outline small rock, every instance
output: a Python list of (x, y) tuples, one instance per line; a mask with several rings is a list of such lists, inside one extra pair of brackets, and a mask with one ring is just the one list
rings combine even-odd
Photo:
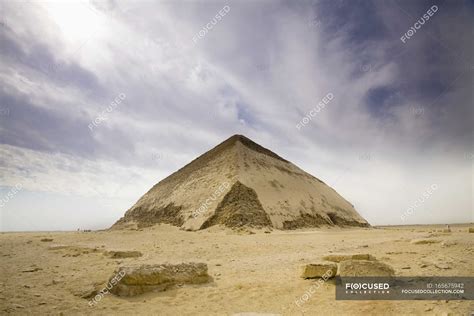
[(93, 285), (88, 285), (82, 288), (75, 288), (71, 290), (71, 293), (76, 296), (79, 297), (86, 299), (88, 299), (92, 298), (97, 295), (100, 290), (97, 286)]
[(143, 254), (139, 251), (109, 251), (104, 254), (108, 256), (108, 257), (116, 259), (119, 258), (132, 258), (141, 257), (142, 255)]
[(448, 247), (457, 245), (457, 243), (453, 241), (444, 241), (440, 244), (444, 247)]
[(429, 239), (415, 239), (410, 242), (412, 244), (420, 245), (421, 244), (432, 244), (441, 242), (439, 240)]
[(347, 260), (365, 260), (372, 261), (377, 259), (373, 256), (369, 254), (330, 254), (332, 255), (327, 255), (323, 257), (323, 260), (335, 262), (339, 263), (339, 262)]
[(429, 266), (426, 264), (422, 264), (421, 263), (420, 268), (425, 268)]
[(468, 230), (469, 233), (474, 233), (474, 227), (470, 227)]
[(39, 241), (44, 242), (51, 242), (54, 240), (51, 238), (43, 238)]
[(20, 304), (14, 304), (16, 303), (12, 304), (12, 307), (19, 309), (23, 309), (26, 307)]
[(342, 261), (339, 265), (339, 274), (342, 276), (393, 276), (395, 273), (393, 268), (386, 264), (378, 261), (358, 260), (348, 260)]
[(443, 270), (451, 269), (451, 267), (446, 264), (442, 263), (436, 263), (435, 266), (436, 267), (440, 269), (445, 269)]
[(222, 266), (222, 264), (218, 263), (214, 266)]
[(35, 272), (43, 269), (36, 267), (32, 267), (27, 269), (21, 271), (21, 272), (26, 273)]
[(411, 267), (409, 266), (405, 266), (400, 269), (411, 269)]
[(337, 264), (330, 262), (323, 262), (319, 263), (314, 263), (303, 266), (303, 270), (301, 276), (302, 278), (306, 279), (315, 278), (319, 278), (325, 276), (329, 278), (331, 278), (335, 276), (337, 272)]

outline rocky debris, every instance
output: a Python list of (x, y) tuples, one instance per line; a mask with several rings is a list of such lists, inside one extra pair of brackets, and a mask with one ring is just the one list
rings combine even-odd
[(315, 263), (307, 264), (302, 267), (302, 272), (301, 277), (305, 279), (318, 278), (325, 276), (329, 278), (331, 278), (335, 276), (337, 272), (337, 264), (330, 262), (321, 262), (319, 263)]
[(51, 242), (54, 240), (51, 238), (43, 238), (39, 241), (44, 242)]
[(449, 247), (457, 245), (457, 242), (451, 241), (445, 241), (441, 242), (441, 245), (444, 247)]
[(90, 299), (97, 295), (99, 293), (100, 289), (98, 285), (96, 284), (94, 285), (90, 284), (83, 287), (71, 289), (71, 293), (75, 296), (86, 299)]
[(114, 259), (130, 258), (134, 258), (141, 257), (143, 254), (139, 251), (108, 251), (104, 254), (107, 256)]
[(112, 278), (108, 282), (113, 285), (109, 291), (118, 296), (134, 296), (153, 291), (164, 291), (175, 285), (186, 284), (198, 284), (210, 282), (211, 278), (208, 274), (208, 268), (206, 263), (183, 263), (179, 264), (162, 264), (119, 267)]
[(377, 259), (373, 256), (369, 254), (331, 254), (323, 257), (323, 260), (335, 262), (339, 263), (339, 262), (347, 260), (364, 260), (373, 261)]
[(445, 263), (436, 263), (435, 266), (436, 268), (445, 270), (450, 269), (451, 269), (451, 267)]
[(67, 249), (71, 247), (71, 246), (64, 245), (60, 244), (56, 245), (52, 245), (48, 247), (48, 250), (58, 250)]
[(474, 233), (474, 227), (470, 227), (468, 230), (469, 233)]
[(384, 263), (378, 261), (360, 260), (346, 260), (339, 263), (339, 275), (344, 277), (363, 276), (393, 276), (395, 273), (394, 269), (390, 266)]
[(32, 267), (25, 269), (20, 272), (27, 273), (36, 272), (42, 270), (41, 268), (35, 267)]
[(415, 239), (410, 241), (411, 244), (421, 245), (422, 244), (432, 244), (441, 242), (439, 240), (431, 239)]
[(48, 250), (55, 251), (63, 251), (66, 253), (62, 256), (64, 257), (77, 257), (84, 254), (103, 252), (103, 250), (98, 248), (92, 248), (80, 246), (67, 245), (57, 244), (58, 245), (53, 245), (49, 247), (48, 246)]

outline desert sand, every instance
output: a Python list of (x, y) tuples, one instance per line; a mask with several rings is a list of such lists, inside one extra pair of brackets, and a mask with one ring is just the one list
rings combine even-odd
[[(230, 315), (242, 313), (252, 313), (290, 315), (417, 315), (421, 314), (440, 315), (469, 315), (474, 309), (474, 302), (467, 301), (335, 301), (334, 279), (327, 280), (301, 307), (294, 303), (317, 281), (300, 278), (302, 265), (320, 260), (324, 255), (366, 253), (391, 266), (398, 276), (474, 276), (474, 234), (468, 232), (469, 225), (452, 225), (450, 233), (442, 232), (444, 226), (421, 226), (358, 228), (339, 228), (284, 231), (244, 230), (237, 231), (217, 226), (195, 232), (185, 231), (166, 223), (138, 230), (114, 230), (91, 232), (56, 232), (0, 233), (1, 277), (0, 308), (1, 314), (35, 315), (78, 315), (82, 314), (105, 315)], [(152, 292), (129, 298), (107, 294), (93, 306), (89, 306), (89, 299), (81, 298), (96, 288), (103, 288), (118, 266), (184, 262), (201, 262), (207, 264), (211, 282), (205, 284), (176, 286), (163, 292)], [(110, 251), (140, 251), (143, 256), (127, 258), (114, 258)], [(431, 242), (416, 243), (412, 240), (430, 240)]]

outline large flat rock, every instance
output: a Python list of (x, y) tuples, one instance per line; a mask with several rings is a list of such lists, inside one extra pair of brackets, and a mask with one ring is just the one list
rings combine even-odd
[(372, 276), (393, 276), (395, 272), (392, 267), (384, 263), (378, 261), (360, 260), (347, 260), (339, 263), (339, 274), (341, 277)]
[(301, 277), (305, 279), (315, 278), (319, 278), (325, 276), (327, 277), (325, 278), (331, 278), (335, 276), (337, 272), (337, 264), (330, 262), (318, 262), (320, 263), (315, 263), (307, 264), (302, 267), (302, 272)]
[(371, 261), (376, 260), (374, 256), (373, 256), (369, 254), (363, 253), (361, 254), (333, 254), (327, 255), (323, 257), (323, 260), (335, 262), (339, 263), (339, 262), (347, 260), (366, 260)]
[(134, 296), (148, 292), (155, 291), (163, 291), (176, 284), (197, 284), (209, 282), (210, 278), (208, 274), (208, 269), (206, 263), (183, 263), (179, 264), (163, 264), (120, 267), (115, 273), (108, 283), (113, 285), (110, 292), (118, 296)]

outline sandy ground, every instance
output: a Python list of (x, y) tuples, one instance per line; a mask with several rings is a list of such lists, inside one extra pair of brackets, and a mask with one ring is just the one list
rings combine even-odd
[[(210, 231), (186, 232), (166, 224), (138, 231), (65, 232), (0, 233), (1, 276), (0, 281), (0, 314), (51, 315), (91, 314), (104, 315), (231, 315), (235, 313), (254, 312), (287, 315), (441, 315), (469, 315), (474, 309), (474, 301), (336, 301), (334, 281), (327, 281), (301, 308), (294, 303), (316, 282), (299, 278), (301, 265), (319, 260), (323, 255), (331, 253), (369, 253), (393, 267), (399, 276), (474, 276), (474, 234), (468, 232), (467, 225), (452, 226), (452, 233), (441, 233), (442, 226), (420, 226), (367, 229), (343, 229), (296, 231), (274, 231), (270, 233), (243, 234), (214, 228)], [(214, 282), (197, 286), (183, 286), (163, 292), (146, 294), (132, 298), (120, 298), (109, 293), (92, 308), (78, 294), (98, 284), (105, 284), (118, 265), (175, 262), (206, 262)], [(103, 250), (138, 250), (144, 254), (141, 258), (111, 259), (103, 255)], [(416, 245), (409, 242), (418, 238), (433, 239), (438, 243)], [(52, 238), (52, 241), (40, 241), (44, 238)]]

